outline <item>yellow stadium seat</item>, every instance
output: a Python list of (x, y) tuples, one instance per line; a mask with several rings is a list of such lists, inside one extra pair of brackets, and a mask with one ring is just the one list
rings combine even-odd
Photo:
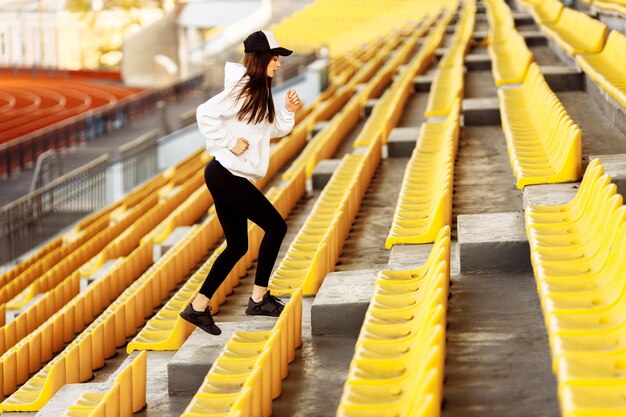
[(553, 22), (547, 22), (542, 25), (542, 30), (558, 44), (565, 52), (571, 56), (581, 54), (598, 53), (603, 49), (607, 34), (607, 26), (599, 21), (589, 16), (582, 12), (565, 7), (557, 20)]
[(521, 86), (498, 91), (503, 130), (506, 138), (510, 161), (519, 188), (532, 184), (565, 182), (579, 180), (581, 173), (582, 154), (581, 133), (579, 128), (571, 119), (557, 97), (549, 87), (536, 64), (532, 64), (528, 71), (528, 75)]
[(601, 52), (595, 54), (579, 55), (575, 58), (577, 62), (589, 77), (620, 104), (626, 108), (626, 76), (623, 69), (623, 63), (626, 62), (626, 35), (614, 29), (609, 35), (605, 45)]
[(524, 82), (529, 66), (533, 60), (532, 54), (528, 48), (522, 36), (512, 27), (504, 37), (502, 43), (494, 43), (489, 45), (488, 50), (492, 63), (492, 72), (497, 86)]

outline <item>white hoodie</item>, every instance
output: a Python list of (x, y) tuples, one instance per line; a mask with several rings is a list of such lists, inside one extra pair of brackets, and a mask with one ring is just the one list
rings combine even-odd
[[(273, 124), (266, 121), (256, 124), (249, 124), (244, 121), (237, 120), (237, 114), (243, 104), (243, 100), (236, 101), (237, 92), (230, 96), (234, 88), (241, 88), (247, 80), (247, 76), (242, 80), (246, 70), (243, 65), (229, 62), (225, 65), (225, 90), (197, 107), (196, 115), (200, 132), (207, 138), (206, 149), (218, 162), (235, 175), (255, 181), (264, 177), (268, 170), (270, 151), (270, 138), (286, 136), (292, 129), (294, 125), (294, 114), (287, 109), (284, 104), (277, 106)], [(229, 150), (235, 146), (238, 138), (245, 138), (249, 143), (249, 148), (242, 154), (238, 156)], [(238, 86), (240, 79), (242, 83)]]

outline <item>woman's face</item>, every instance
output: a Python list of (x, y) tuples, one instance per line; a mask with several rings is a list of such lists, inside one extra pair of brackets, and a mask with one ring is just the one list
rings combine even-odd
[(275, 74), (278, 69), (281, 65), (279, 59), (279, 55), (278, 57), (277, 55), (272, 57), (267, 67), (266, 72), (267, 77), (272, 78)]

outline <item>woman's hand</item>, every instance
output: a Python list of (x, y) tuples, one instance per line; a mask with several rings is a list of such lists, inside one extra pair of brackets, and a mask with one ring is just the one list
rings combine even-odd
[(297, 94), (297, 92), (293, 89), (289, 89), (285, 97), (285, 103), (286, 107), (290, 112), (294, 112), (300, 108), (301, 107), (301, 103), (300, 99)]
[(233, 153), (238, 156), (239, 156), (245, 152), (249, 147), (249, 143), (246, 139), (242, 138), (238, 138), (237, 141), (236, 145), (232, 148), (229, 150)]

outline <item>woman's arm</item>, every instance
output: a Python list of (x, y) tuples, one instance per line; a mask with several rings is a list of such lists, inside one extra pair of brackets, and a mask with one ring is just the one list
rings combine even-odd
[(213, 97), (198, 107), (196, 113), (197, 120), (199, 129), (203, 136), (213, 141), (218, 145), (231, 150), (237, 144), (237, 140), (223, 122), (223, 119), (236, 115), (239, 110), (240, 105), (228, 96), (230, 91), (225, 91)]
[(300, 101), (295, 90), (289, 89), (285, 97), (285, 104), (279, 107), (276, 113), (276, 117), (272, 129), (271, 137), (282, 137), (288, 134), (293, 129), (295, 121), (295, 112), (300, 106)]

